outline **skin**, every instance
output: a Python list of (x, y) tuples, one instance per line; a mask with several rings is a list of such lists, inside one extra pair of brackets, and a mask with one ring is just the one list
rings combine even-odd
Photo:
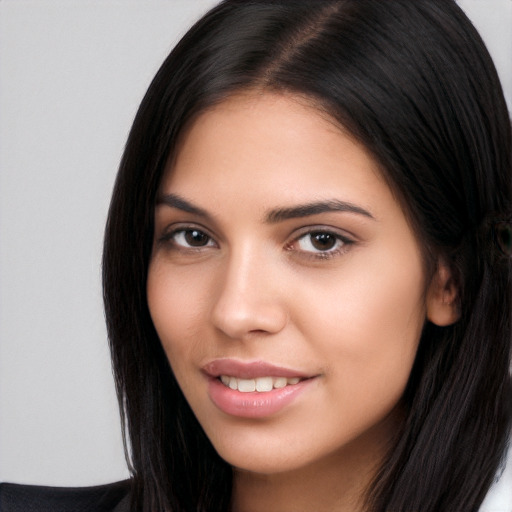
[[(383, 455), (401, 414), (400, 401), (413, 364), (422, 328), (427, 317), (440, 324), (454, 321), (449, 276), (443, 266), (427, 284), (421, 248), (401, 208), (379, 172), (378, 165), (362, 147), (317, 110), (294, 96), (250, 93), (234, 96), (199, 116), (185, 134), (160, 186), (160, 200), (155, 211), (155, 240), (147, 283), (148, 302), (154, 324), (181, 389), (217, 452), (234, 467), (233, 511), (363, 510), (362, 495)], [(278, 413), (264, 418), (241, 418), (220, 412), (208, 395), (208, 382), (201, 368), (218, 357), (244, 361), (264, 361), (314, 377), (303, 393)], [(337, 200), (357, 207), (357, 211), (327, 211), (284, 219), (274, 212), (320, 201)], [(183, 206), (161, 199), (172, 194), (186, 200), (196, 210), (184, 211)], [(202, 233), (191, 237), (193, 229)]]

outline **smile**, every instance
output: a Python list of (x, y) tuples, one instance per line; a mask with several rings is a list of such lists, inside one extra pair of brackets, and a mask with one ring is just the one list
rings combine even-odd
[[(295, 384), (288, 384), (288, 379), (285, 379), (286, 383), (283, 387), (260, 391), (256, 391), (256, 382), (261, 379), (267, 387), (272, 380), (272, 376), (253, 379), (242, 379), (234, 378), (233, 387), (236, 383), (237, 389), (233, 389), (222, 382), (220, 378), (208, 378), (208, 395), (215, 406), (226, 415), (242, 418), (263, 418), (270, 417), (295, 403), (304, 392), (312, 387), (317, 380), (316, 378), (307, 378), (302, 380), (295, 378), (289, 378)], [(279, 385), (283, 381), (278, 381)], [(230, 376), (230, 385), (232, 381)]]
[(307, 389), (311, 388), (317, 380), (317, 374), (275, 365), (261, 361), (255, 361), (249, 362), (224, 358), (214, 360), (203, 366), (202, 370), (208, 382), (208, 394), (210, 399), (217, 408), (226, 415), (242, 418), (268, 418), (293, 405)]
[(274, 389), (281, 389), (289, 385), (293, 385), (298, 384), (301, 379), (297, 377), (288, 378), (284, 377), (260, 377), (253, 379), (243, 379), (232, 376), (225, 375), (221, 375), (220, 379), (223, 384), (233, 390), (236, 390), (243, 393), (254, 392), (268, 392)]

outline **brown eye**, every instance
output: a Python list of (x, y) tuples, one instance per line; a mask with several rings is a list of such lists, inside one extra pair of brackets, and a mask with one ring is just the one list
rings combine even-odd
[(213, 240), (206, 234), (204, 232), (197, 229), (182, 229), (174, 232), (171, 238), (175, 245), (186, 248), (198, 248), (210, 246), (214, 245)]
[(200, 231), (196, 230), (186, 230), (184, 233), (184, 238), (188, 245), (195, 247), (201, 247), (207, 245), (209, 238), (207, 235)]
[(335, 232), (325, 230), (313, 230), (302, 235), (295, 240), (294, 244), (296, 250), (306, 255), (317, 257), (324, 259), (343, 253), (354, 243), (351, 239)]
[(310, 236), (311, 245), (317, 250), (322, 251), (326, 251), (334, 248), (338, 240), (333, 234), (324, 232), (319, 232), (317, 233), (312, 233)]
[(308, 233), (300, 237), (297, 241), (300, 249), (307, 252), (327, 252), (339, 248), (343, 245), (344, 241), (338, 236), (333, 233), (325, 231), (314, 232)]

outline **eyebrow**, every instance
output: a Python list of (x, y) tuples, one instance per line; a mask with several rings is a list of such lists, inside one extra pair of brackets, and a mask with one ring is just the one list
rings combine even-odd
[(166, 194), (158, 197), (155, 205), (164, 205), (184, 211), (188, 213), (194, 214), (206, 218), (210, 217), (206, 210), (194, 205), (187, 200), (177, 195), (173, 194)]
[[(356, 214), (375, 220), (374, 216), (368, 211), (363, 208), (348, 202), (335, 199), (308, 203), (291, 207), (273, 209), (266, 214), (265, 219), (266, 223), (273, 224), (292, 219), (311, 216), (327, 212), (344, 212)], [(164, 205), (206, 218), (211, 217), (206, 210), (194, 205), (186, 199), (175, 194), (166, 194), (158, 197), (156, 205)]]
[(347, 212), (365, 216), (366, 217), (375, 220), (372, 214), (368, 211), (356, 205), (343, 201), (335, 199), (315, 202), (287, 208), (283, 208), (272, 210), (267, 214), (265, 219), (267, 223), (277, 223), (289, 219), (305, 217), (327, 212)]

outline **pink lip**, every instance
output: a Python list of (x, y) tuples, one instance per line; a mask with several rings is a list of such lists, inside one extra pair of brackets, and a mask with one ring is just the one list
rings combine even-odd
[[(202, 368), (208, 378), (208, 395), (217, 408), (226, 414), (242, 418), (262, 418), (269, 417), (279, 412), (294, 401), (308, 388), (316, 381), (315, 376), (309, 376), (297, 371), (280, 367), (259, 361), (247, 363), (229, 359), (218, 359), (207, 364)], [(244, 379), (249, 379), (267, 376), (292, 378), (297, 377), (304, 379), (298, 383), (266, 392), (241, 392), (237, 390), (233, 390), (223, 384), (219, 378), (222, 374)]]
[(232, 359), (217, 359), (204, 365), (203, 370), (208, 376), (217, 378), (222, 375), (226, 375), (244, 379), (250, 379), (267, 376), (293, 378), (293, 377), (308, 378), (312, 376), (299, 371), (273, 365), (262, 361), (248, 362), (244, 362)]

